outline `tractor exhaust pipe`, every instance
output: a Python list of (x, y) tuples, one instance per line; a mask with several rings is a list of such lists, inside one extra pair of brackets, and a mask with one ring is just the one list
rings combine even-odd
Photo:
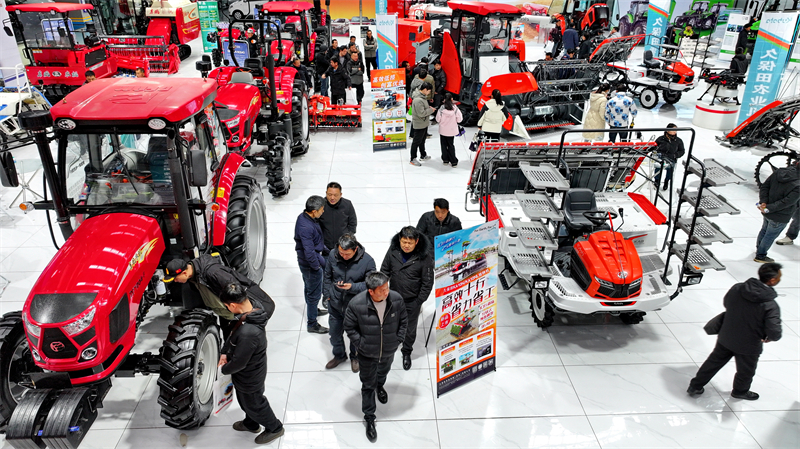
[(55, 167), (55, 165), (46, 135), (47, 129), (53, 126), (53, 121), (50, 111), (40, 111), (25, 111), (20, 113), (18, 118), (21, 128), (29, 132), (34, 137), (40, 157), (45, 177), (52, 195), (57, 222), (65, 239), (69, 238), (73, 232), (66, 204), (65, 194), (62, 190)]
[(271, 117), (276, 120), (278, 116), (277, 97), (276, 88), (275, 67), (275, 63), (274, 59), (272, 55), (268, 55), (266, 59), (267, 61), (267, 67), (269, 79), (270, 98), (271, 98), (270, 105)]

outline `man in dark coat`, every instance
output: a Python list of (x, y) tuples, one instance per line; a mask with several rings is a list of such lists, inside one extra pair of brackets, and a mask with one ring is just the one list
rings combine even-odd
[(370, 77), (371, 69), (378, 69), (377, 56), (377, 52), (378, 44), (376, 39), (374, 38), (371, 30), (369, 30), (363, 42), (364, 48), (364, 54), (365, 62), (367, 73), (368, 81)]
[(441, 62), (438, 58), (434, 63), (434, 69), (431, 74), (434, 80), (435, 89), (434, 94), (433, 106), (438, 109), (441, 105), (444, 98), (445, 91), (445, 87), (447, 83), (447, 78), (442, 66)]
[(337, 182), (331, 182), (327, 185), (326, 196), (325, 211), (319, 219), (319, 223), (322, 230), (325, 246), (329, 248), (334, 248), (338, 242), (339, 238), (346, 233), (355, 234), (357, 227), (357, 216), (354, 207), (350, 201), (342, 197), (342, 186)]
[(401, 351), (403, 359), (403, 368), (408, 371), (411, 367), (411, 355), (416, 336), (416, 330), (419, 316), (422, 305), (428, 298), (434, 284), (434, 268), (433, 259), (428, 248), (428, 239), (411, 226), (406, 226), (393, 238), (390, 247), (383, 260), (381, 272), (390, 277), (390, 288), (400, 294), (404, 300), (408, 317), (408, 326)]
[(340, 99), (343, 105), (346, 101), (346, 90), (351, 88), (351, 84), (350, 77), (343, 66), (340, 63), (340, 58), (335, 57), (330, 60), (330, 67), (322, 76), (323, 79), (329, 79), (331, 94), (331, 104), (338, 104)]
[(435, 237), (444, 234), (463, 229), (460, 220), (455, 216), (449, 213), (449, 202), (445, 199), (439, 198), (434, 200), (434, 210), (423, 214), (419, 220), (416, 229), (429, 240), (429, 253), (434, 254)]
[(296, 222), (294, 238), (298, 264), (303, 277), (305, 298), (307, 313), (307, 332), (326, 334), (329, 330), (318, 323), (317, 316), (328, 312), (317, 308), (322, 293), (323, 273), (327, 256), (330, 250), (324, 245), (322, 232), (317, 221), (324, 211), (325, 200), (321, 197), (314, 195), (307, 199), (304, 212), (299, 215)]
[(376, 396), (381, 403), (386, 404), (388, 400), (388, 394), (384, 387), (396, 350), (404, 340), (408, 325), (405, 304), (400, 294), (389, 289), (388, 277), (379, 271), (368, 274), (365, 281), (367, 290), (357, 295), (350, 301), (345, 314), (344, 327), (351, 342), (357, 350), (360, 367), (359, 377), (362, 383), (362, 411), (365, 417), (367, 438), (372, 442), (376, 442), (377, 434), (375, 426)]
[(292, 59), (292, 67), (297, 70), (299, 75), (298, 79), (303, 80), (306, 84), (306, 88), (311, 88), (313, 84), (310, 73), (306, 67), (302, 63), (299, 57), (295, 56)]
[(753, 23), (749, 23), (744, 25), (742, 29), (738, 34), (737, 38), (736, 49), (741, 48), (743, 54), (746, 54), (748, 49), (749, 43), (749, 34)]
[(564, 49), (568, 51), (577, 49), (580, 45), (578, 32), (572, 25), (568, 25), (568, 27), (565, 31), (563, 35), (562, 41)]
[[(326, 364), (326, 369), (332, 369), (347, 360), (343, 335), (343, 326), (345, 312), (350, 301), (355, 295), (366, 290), (365, 279), (368, 273), (376, 270), (376, 265), (374, 260), (352, 234), (345, 234), (340, 237), (335, 251), (331, 251), (326, 264), (323, 285), (323, 297), (328, 301), (329, 311), (330, 341), (332, 345), (333, 359)], [(359, 366), (356, 348), (351, 341), (350, 350), (351, 369), (354, 373), (359, 371)]]
[(359, 106), (364, 95), (364, 67), (363, 60), (360, 56), (359, 53), (351, 52), (345, 67), (347, 72), (350, 76), (351, 86), (356, 89), (356, 101)]
[(273, 412), (267, 399), (264, 395), (267, 366), (267, 343), (265, 327), (274, 310), (274, 303), (266, 304), (254, 299), (249, 299), (243, 287), (237, 284), (227, 285), (221, 295), (222, 302), (237, 318), (237, 325), (230, 337), (221, 348), (221, 355), (218, 365), (224, 375), (231, 375), (238, 402), (245, 414), (245, 419), (234, 423), (234, 430), (258, 433), (262, 424), (265, 430), (255, 438), (255, 444), (266, 444), (284, 435), (283, 425)]
[(792, 166), (778, 169), (769, 176), (759, 189), (759, 203), (758, 207), (762, 213), (763, 221), (762, 227), (757, 237), (755, 261), (760, 263), (773, 262), (771, 258), (767, 257), (767, 252), (773, 243), (790, 221), (800, 200), (800, 160), (796, 160)]
[[(680, 158), (684, 156), (685, 152), (685, 148), (682, 139), (678, 137), (676, 131), (665, 131), (664, 134), (656, 139), (657, 149), (663, 162), (663, 168), (666, 173), (662, 190), (667, 190), (672, 179), (675, 165)], [(660, 183), (662, 172), (659, 166), (655, 175), (655, 182), (656, 188)], [(678, 128), (674, 123), (669, 123), (666, 128)]]
[(760, 395), (749, 390), (756, 370), (758, 359), (763, 350), (763, 343), (780, 340), (782, 334), (780, 309), (775, 299), (777, 295), (774, 288), (781, 280), (781, 264), (768, 263), (761, 266), (758, 271), (759, 279), (751, 278), (742, 283), (735, 284), (724, 297), (725, 314), (715, 348), (690, 382), (687, 392), (691, 395), (701, 395), (704, 391), (704, 387), (713, 377), (731, 358), (735, 358), (737, 370), (734, 380), (731, 397), (748, 400), (757, 400)]
[(333, 39), (331, 42), (331, 46), (326, 50), (324, 54), (321, 53), (316, 56), (316, 66), (317, 74), (320, 78), (320, 86), (317, 86), (322, 96), (329, 96), (329, 79), (325, 76), (324, 76), (330, 66), (330, 62), (332, 58), (337, 57), (339, 52), (338, 47), (337, 40)]

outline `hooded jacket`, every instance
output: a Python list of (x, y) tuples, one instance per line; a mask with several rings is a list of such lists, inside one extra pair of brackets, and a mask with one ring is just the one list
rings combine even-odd
[(458, 123), (462, 122), (463, 117), (459, 108), (454, 106), (453, 110), (449, 110), (445, 107), (441, 105), (436, 115), (436, 120), (439, 124), (439, 132), (441, 136), (452, 137), (458, 135), (459, 131)]
[(295, 242), (295, 249), (299, 265), (317, 270), (325, 266), (325, 258), (328, 254), (329, 250), (323, 242), (323, 237), (321, 228), (317, 221), (312, 218), (306, 213), (302, 212), (298, 217), (296, 222), (294, 238)]
[(788, 223), (797, 207), (800, 199), (800, 166), (794, 164), (792, 167), (780, 168), (773, 172), (762, 185), (759, 191), (759, 199), (760, 203), (767, 203), (766, 209), (770, 212), (763, 214), (767, 219), (781, 223)]
[[(376, 265), (374, 259), (367, 253), (362, 245), (358, 244), (356, 252), (350, 260), (344, 260), (339, 253), (338, 248), (330, 252), (325, 268), (323, 280), (323, 298), (330, 298), (330, 305), (341, 312), (345, 311), (350, 300), (357, 294), (366, 290), (365, 278), (368, 272), (376, 271)], [(350, 289), (344, 290), (337, 287), (339, 281), (352, 284)]]
[(339, 64), (338, 69), (334, 70), (333, 67), (329, 67), (325, 74), (330, 80), (331, 95), (336, 95), (345, 96), (347, 88), (351, 87), (351, 79), (346, 69), (345, 64)]
[(429, 253), (433, 253), (436, 236), (463, 229), (459, 218), (448, 212), (448, 214), (443, 221), (440, 222), (436, 217), (434, 211), (430, 211), (423, 214), (420, 218), (416, 227), (419, 232), (427, 237), (429, 241)]
[(762, 339), (773, 341), (780, 340), (782, 333), (779, 307), (775, 299), (778, 295), (773, 288), (755, 278), (751, 278), (744, 282), (736, 284), (728, 291), (724, 298), (725, 314), (722, 326), (718, 336), (718, 342), (733, 352), (743, 354), (760, 354), (763, 349)]
[(390, 290), (382, 323), (367, 289), (354, 297), (350, 302), (345, 313), (344, 328), (351, 342), (357, 349), (359, 356), (378, 359), (386, 357), (396, 351), (400, 344), (404, 341), (408, 323), (406, 307), (402, 298), (399, 293)]
[(503, 124), (508, 117), (509, 113), (504, 104), (499, 106), (494, 99), (491, 99), (484, 104), (478, 125), (484, 132), (501, 134)]
[[(235, 389), (244, 393), (263, 393), (267, 371), (267, 342), (265, 328), (267, 322), (272, 315), (264, 309), (270, 309), (259, 301), (251, 299), (253, 310), (246, 317), (243, 324), (230, 336), (221, 349), (221, 353), (227, 355), (228, 361), (221, 369), (223, 374), (231, 374)], [(274, 302), (270, 308), (274, 311)]]
[(357, 227), (357, 216), (351, 201), (341, 198), (334, 206), (326, 200), (323, 213), (318, 220), (319, 225), (322, 231), (325, 246), (330, 249), (335, 249), (339, 239), (343, 234), (348, 233), (355, 234)]
[(428, 127), (430, 122), (429, 119), (430, 115), (436, 110), (429, 106), (426, 96), (422, 94), (419, 90), (412, 90), (412, 129), (423, 129)]
[(658, 146), (657, 151), (661, 153), (662, 157), (672, 163), (678, 162), (676, 161), (685, 155), (685, 150), (683, 141), (677, 136), (672, 137), (672, 136), (663, 135), (658, 137), (655, 141)]
[[(585, 129), (601, 129), (605, 128), (605, 124), (604, 115), (607, 101), (607, 97), (605, 93), (597, 92), (593, 92), (590, 96), (589, 108), (584, 125)], [(603, 133), (590, 133), (584, 132), (583, 137), (590, 140), (597, 139), (602, 139), (604, 135)]]
[(365, 38), (363, 42), (364, 52), (364, 58), (376, 58), (377, 54), (377, 49), (378, 45), (375, 37), (370, 38)]
[(400, 294), (406, 303), (417, 301), (421, 303), (427, 300), (433, 286), (434, 264), (429, 248), (430, 244), (425, 236), (420, 236), (418, 243), (412, 252), (406, 255), (408, 260), (403, 261), (404, 253), (400, 244), (400, 232), (393, 237), (390, 247), (383, 260), (381, 271), (390, 277), (390, 289)]

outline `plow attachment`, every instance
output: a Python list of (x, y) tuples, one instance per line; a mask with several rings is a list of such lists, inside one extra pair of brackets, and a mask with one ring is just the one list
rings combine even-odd
[(309, 111), (311, 115), (311, 124), (315, 129), (320, 127), (327, 128), (353, 128), (362, 126), (361, 109), (361, 105), (331, 105), (330, 98), (320, 95), (315, 95), (311, 97)]

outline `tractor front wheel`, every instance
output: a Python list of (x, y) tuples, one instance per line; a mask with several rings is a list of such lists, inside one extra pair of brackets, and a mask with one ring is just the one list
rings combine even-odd
[(267, 242), (267, 233), (266, 210), (262, 191), (257, 181), (250, 177), (239, 174), (235, 179), (231, 191), (227, 216), (227, 227), (225, 241), (222, 251), (229, 265), (255, 282), (260, 283), (263, 277), (266, 262)]
[(554, 312), (552, 306), (547, 301), (545, 291), (540, 289), (532, 289), (530, 293), (530, 299), (533, 311), (532, 314), (537, 326), (544, 330), (552, 325), (554, 321)]
[(641, 322), (646, 313), (644, 312), (628, 312), (626, 313), (620, 313), (620, 317), (623, 323), (630, 325), (637, 324)]
[(24, 375), (34, 372), (43, 372), (34, 363), (24, 330), (21, 312), (12, 312), (4, 315), (0, 321), (0, 430), (5, 428), (12, 414), (28, 387), (21, 384)]
[(680, 91), (676, 91), (664, 90), (662, 93), (663, 98), (666, 103), (671, 105), (676, 103), (681, 100), (682, 94)]
[(297, 82), (293, 91), (291, 121), (292, 121), (293, 142), (292, 149), (292, 156), (302, 155), (308, 152), (310, 136), (309, 101), (307, 90), (304, 82)]
[(216, 378), (217, 366), (220, 356), (220, 337), (216, 318), (212, 312), (199, 309), (195, 309), (182, 312), (175, 320), (167, 337), (163, 342), (160, 373), (158, 384), (160, 390), (158, 402), (161, 406), (161, 416), (167, 425), (179, 429), (192, 429), (200, 427), (209, 417), (213, 409), (213, 386)]
[(653, 109), (658, 102), (658, 93), (653, 89), (648, 87), (643, 90), (639, 95), (640, 102), (643, 108), (648, 109)]
[(284, 133), (277, 133), (270, 141), (267, 153), (267, 169), (268, 187), (269, 193), (275, 197), (281, 197), (288, 193), (290, 188), (291, 174), (291, 157), (290, 140), (288, 134)]

